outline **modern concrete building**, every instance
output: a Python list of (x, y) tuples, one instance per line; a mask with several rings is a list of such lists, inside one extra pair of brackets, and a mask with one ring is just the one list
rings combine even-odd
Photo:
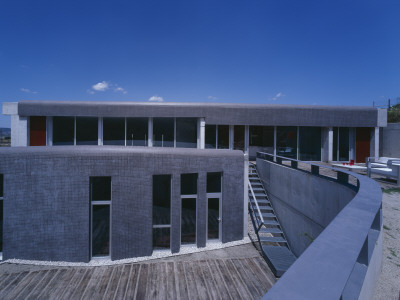
[(215, 241), (228, 242), (240, 240), (247, 235), (247, 157), (253, 159), (258, 151), (305, 161), (349, 161), (364, 162), (365, 158), (379, 153), (379, 128), (386, 126), (386, 110), (362, 107), (175, 103), (97, 102), (23, 101), (16, 103), (3, 103), (3, 114), (11, 116), (12, 148), (0, 150), (1, 206), (4, 211), (2, 245), (3, 258), (74, 261), (87, 262), (98, 256), (108, 257), (112, 260), (151, 255), (156, 251), (178, 252), (186, 245), (204, 246)]

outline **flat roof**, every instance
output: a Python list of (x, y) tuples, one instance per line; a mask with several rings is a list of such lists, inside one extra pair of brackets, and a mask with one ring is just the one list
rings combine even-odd
[(318, 126), (327, 127), (331, 126), (344, 127), (369, 127), (386, 126), (386, 110), (372, 107), (352, 106), (328, 106), (306, 105), (263, 104), (225, 103), (214, 103), (164, 102), (160, 103), (148, 102), (114, 102), (92, 101), (19, 101), (18, 106), (18, 115), (23, 116), (86, 116), (111, 117), (204, 117), (207, 124), (234, 125), (294, 126)]

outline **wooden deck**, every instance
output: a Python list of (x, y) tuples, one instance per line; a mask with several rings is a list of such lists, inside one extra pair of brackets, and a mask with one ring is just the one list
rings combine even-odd
[(261, 257), (250, 257), (248, 258), (218, 259), (212, 259), (188, 261), (164, 261), (153, 263), (127, 264), (102, 267), (63, 267), (45, 270), (18, 272), (0, 275), (0, 299), (260, 299), (276, 281), (268, 266)]

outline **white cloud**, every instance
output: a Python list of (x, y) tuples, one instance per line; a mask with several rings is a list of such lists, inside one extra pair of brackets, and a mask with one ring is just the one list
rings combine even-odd
[(276, 94), (275, 97), (272, 98), (272, 100), (276, 101), (277, 99), (284, 96), (284, 94), (280, 92)]
[(92, 89), (96, 91), (100, 91), (102, 92), (108, 89), (109, 89), (109, 83), (105, 81), (101, 81), (103, 82), (100, 82), (92, 86)]
[(216, 100), (219, 98), (212, 96), (208, 96), (208, 99), (211, 100)]
[(89, 89), (87, 89), (87, 93), (91, 94), (95, 94), (95, 92), (93, 90)]
[(117, 92), (121, 92), (123, 94), (127, 94), (127, 91), (123, 88), (119, 86), (115, 86), (114, 91)]
[(33, 91), (29, 89), (25, 88), (20, 88), (20, 90), (26, 93), (38, 94), (37, 93), (37, 91)]
[(153, 102), (163, 102), (164, 100), (163, 98), (156, 95), (154, 96), (153, 96), (148, 99), (148, 101)]

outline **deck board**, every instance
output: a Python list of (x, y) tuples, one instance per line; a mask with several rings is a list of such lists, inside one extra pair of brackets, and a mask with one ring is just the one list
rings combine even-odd
[(222, 258), (181, 261), (177, 260), (135, 264), (128, 264), (100, 267), (62, 267), (58, 269), (26, 271), (0, 275), (0, 299), (192, 299), (258, 299), (263, 296), (275, 281), (275, 278), (270, 278), (272, 274), (264, 260), (257, 257), (249, 257), (245, 258)]

